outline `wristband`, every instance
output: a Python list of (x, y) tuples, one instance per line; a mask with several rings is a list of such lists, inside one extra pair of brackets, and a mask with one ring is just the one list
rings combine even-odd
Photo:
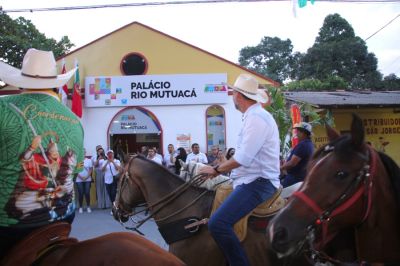
[(213, 167), (214, 171), (219, 174), (222, 174), (220, 173), (222, 172), (218, 171), (219, 165), (217, 165)]

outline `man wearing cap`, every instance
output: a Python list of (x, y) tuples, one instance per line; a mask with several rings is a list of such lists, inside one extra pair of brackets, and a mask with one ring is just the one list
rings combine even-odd
[(233, 230), (233, 225), (259, 205), (271, 197), (280, 185), (279, 178), (279, 137), (278, 128), (272, 115), (259, 104), (268, 102), (268, 96), (264, 90), (260, 89), (257, 79), (247, 74), (240, 74), (233, 86), (229, 86), (233, 91), (233, 99), (236, 109), (243, 113), (243, 124), (239, 136), (235, 154), (227, 161), (213, 167), (207, 165), (199, 171), (206, 174), (210, 179), (224, 172), (231, 172), (230, 178), (233, 179), (233, 191), (214, 214), (210, 217), (208, 229), (230, 265), (250, 265), (246, 254)]
[(314, 151), (314, 146), (311, 139), (312, 127), (309, 123), (303, 122), (294, 125), (297, 130), (297, 135), (299, 142), (291, 151), (285, 163), (282, 164), (280, 168), (281, 172), (287, 171), (287, 174), (282, 178), (281, 183), (283, 187), (287, 187), (299, 182), (303, 181), (306, 175), (306, 166)]
[(0, 155), (0, 260), (16, 244), (34, 230), (59, 221), (72, 222), (75, 214), (75, 203), (73, 189), (73, 174), (80, 172), (83, 161), (83, 129), (78, 118), (66, 107), (59, 102), (58, 94), (52, 89), (60, 87), (67, 83), (74, 73), (76, 68), (65, 74), (57, 75), (57, 68), (53, 53), (34, 49), (29, 49), (24, 57), (21, 70), (0, 61), (0, 79), (10, 85), (21, 88), (21, 94), (4, 97), (0, 97), (0, 147), (2, 147)]

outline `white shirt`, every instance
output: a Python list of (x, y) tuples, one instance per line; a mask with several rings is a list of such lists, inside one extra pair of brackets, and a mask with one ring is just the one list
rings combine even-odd
[(81, 179), (80, 176), (85, 177), (87, 177), (89, 175), (91, 167), (92, 168), (93, 168), (93, 164), (91, 159), (85, 158), (83, 164), (83, 170), (78, 174), (76, 178), (76, 182), (90, 182), (92, 180), (90, 176), (84, 180)]
[[(104, 173), (104, 179), (106, 184), (112, 184), (113, 180), (113, 175), (117, 175), (119, 173), (117, 169), (115, 168), (114, 164), (110, 163), (106, 166)], [(101, 159), (99, 162), (99, 166), (100, 164), (102, 168), (107, 164), (108, 160)], [(114, 159), (114, 163), (118, 166), (120, 166), (120, 161), (116, 159)]]
[(155, 156), (152, 158), (147, 158), (151, 160), (152, 160), (161, 165), (162, 165), (162, 159), (159, 158), (161, 157)]
[(155, 156), (158, 157), (162, 162), (163, 158), (162, 155), (157, 153), (156, 154)]
[[(163, 161), (166, 167), (175, 167), (175, 163), (173, 162), (171, 162), (171, 154), (167, 153), (164, 157), (164, 160)], [(174, 151), (172, 155), (174, 159), (177, 155), (176, 152), (175, 153)]]
[(234, 180), (233, 185), (235, 187), (241, 184), (247, 184), (253, 181), (259, 177), (262, 177), (270, 180), (277, 189), (280, 185), (279, 177), (280, 169), (279, 155), (280, 151), (279, 142), (279, 133), (278, 128), (274, 119), (270, 113), (263, 109), (261, 105), (257, 103), (249, 107), (243, 115), (243, 125), (238, 137), (238, 141), (235, 153), (233, 157), (241, 166), (232, 170), (230, 177)]
[(194, 154), (193, 152), (187, 155), (186, 163), (190, 163), (188, 162), (193, 161), (197, 163), (199, 162), (205, 164), (209, 163), (208, 162), (207, 156), (204, 153), (200, 152), (198, 154)]

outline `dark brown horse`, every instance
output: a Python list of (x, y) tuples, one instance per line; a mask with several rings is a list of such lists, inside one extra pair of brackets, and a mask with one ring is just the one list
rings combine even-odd
[(71, 226), (67, 223), (56, 223), (40, 229), (33, 232), (20, 242), (0, 261), (0, 265), (8, 266), (49, 265), (111, 265), (126, 266), (137, 265), (180, 266), (185, 264), (182, 261), (150, 241), (133, 233), (121, 232), (112, 233), (91, 239), (79, 242), (77, 239), (68, 237)]
[[(116, 219), (126, 221), (134, 208), (144, 199), (150, 207), (153, 216), (164, 238), (169, 245), (169, 250), (175, 255), (190, 266), (219, 266), (226, 265), (223, 255), (210, 235), (206, 225), (200, 225), (184, 231), (184, 226), (198, 220), (209, 217), (214, 196), (214, 192), (186, 183), (176, 175), (171, 173), (163, 167), (140, 156), (135, 156), (128, 162), (126, 174), (122, 177), (118, 186), (118, 191), (113, 211)], [(269, 250), (264, 230), (256, 230), (248, 227), (246, 239), (242, 243), (252, 265), (274, 266), (279, 264)]]
[(388, 156), (379, 153), (365, 143), (362, 121), (359, 117), (353, 116), (350, 134), (340, 136), (331, 128), (327, 127), (329, 143), (320, 149), (314, 154), (308, 167), (308, 174), (300, 190), (293, 195), (286, 206), (271, 222), (268, 229), (273, 249), (281, 256), (286, 256), (296, 252), (307, 244), (316, 251), (322, 249), (328, 241), (338, 233), (347, 230), (353, 233), (357, 260), (373, 263), (400, 263), (400, 208), (399, 191), (400, 183), (399, 168)]

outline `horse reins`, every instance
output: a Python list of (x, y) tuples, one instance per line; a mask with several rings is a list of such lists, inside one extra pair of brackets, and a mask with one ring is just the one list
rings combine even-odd
[[(365, 221), (369, 215), (372, 203), (372, 192), (373, 178), (376, 168), (376, 153), (368, 146), (367, 154), (357, 153), (357, 155), (363, 159), (364, 163), (359, 172), (359, 173), (347, 187), (345, 190), (333, 204), (324, 210), (313, 200), (303, 192), (299, 191), (294, 192), (293, 196), (301, 200), (311, 209), (317, 214), (317, 218), (314, 223), (308, 227), (308, 236), (312, 257), (318, 257), (338, 264), (338, 260), (334, 259), (323, 253), (313, 248), (314, 236), (313, 238), (314, 232), (317, 226), (322, 226), (322, 241), (321, 245), (323, 245), (327, 239), (328, 224), (331, 219), (343, 212), (353, 205), (363, 194), (367, 199), (367, 204), (361, 223)], [(324, 157), (322, 158), (320, 162), (327, 158), (330, 152), (335, 148), (329, 145), (324, 148), (329, 153)], [(363, 180), (365, 185), (359, 186), (362, 182)], [(356, 191), (351, 196), (352, 191)]]

